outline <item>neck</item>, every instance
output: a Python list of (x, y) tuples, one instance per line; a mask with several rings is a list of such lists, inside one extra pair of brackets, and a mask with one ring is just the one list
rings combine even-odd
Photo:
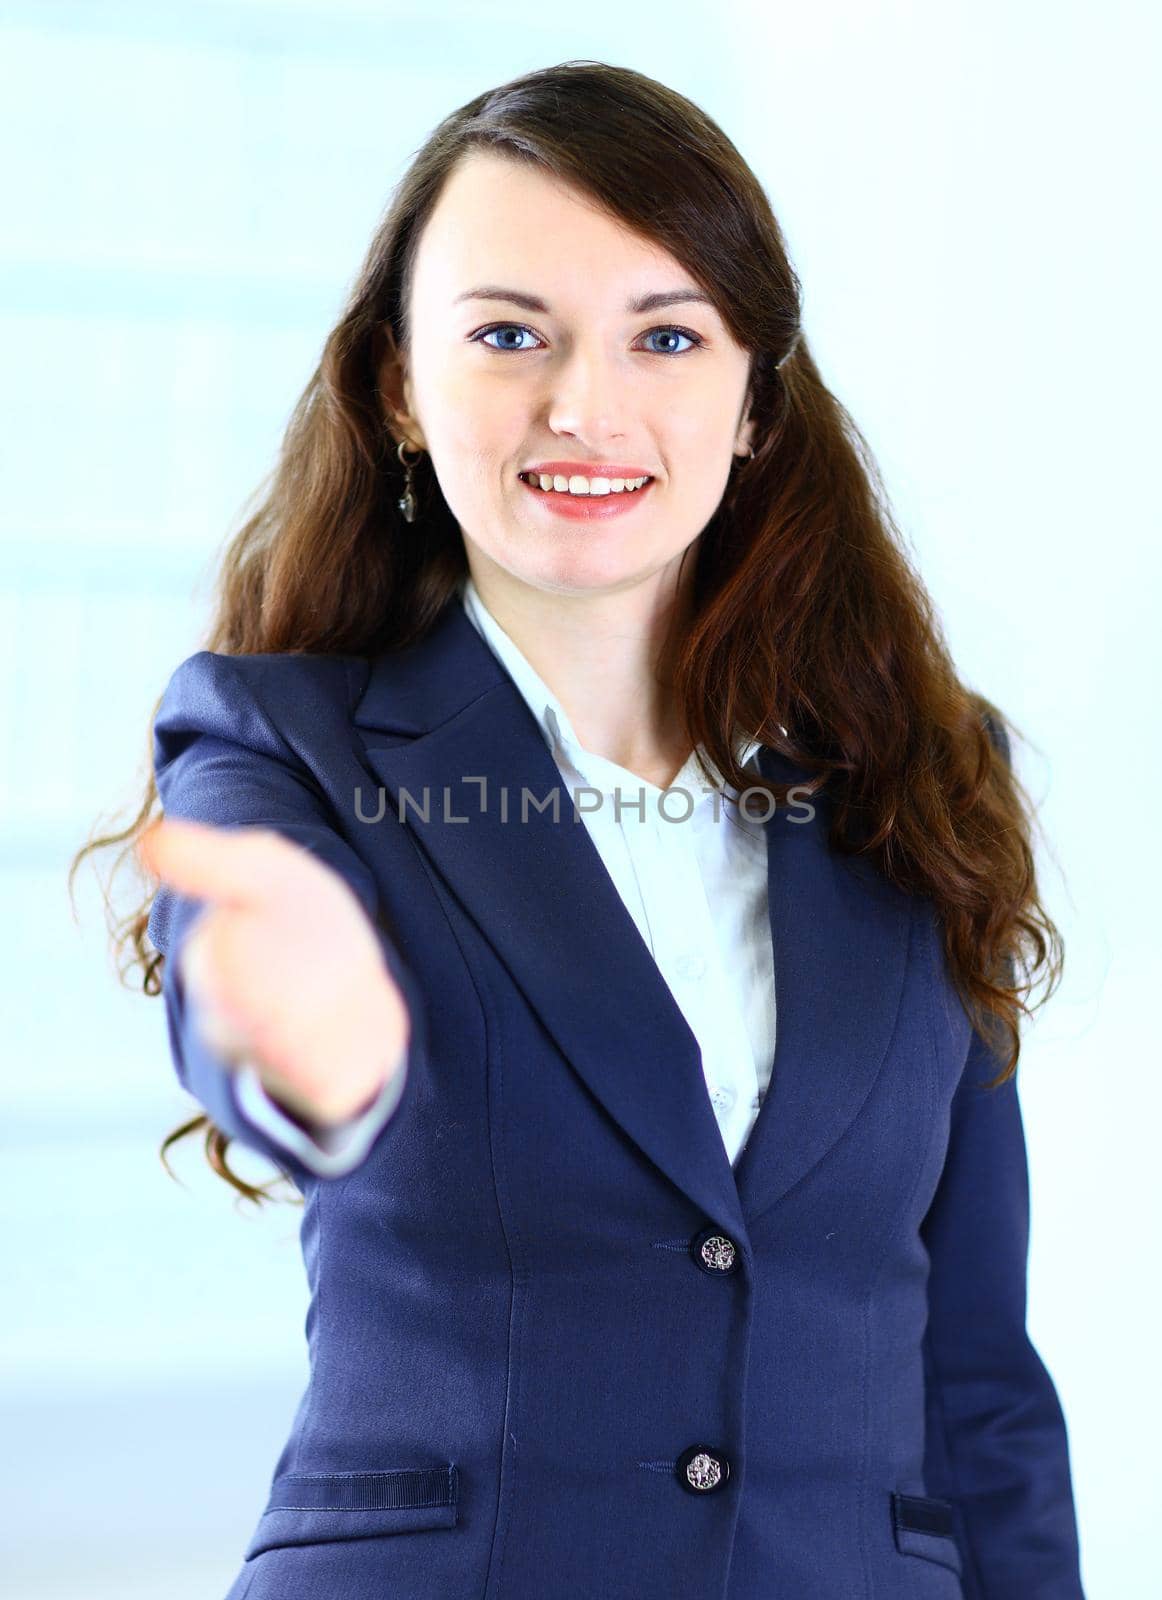
[(602, 593), (546, 591), (520, 581), (498, 565), (469, 551), (469, 568), (482, 602), (562, 704), (583, 747), (663, 788), (673, 780), (690, 751), (682, 737), (669, 681), (671, 625), (688, 602), (688, 590), (678, 591), (673, 567), (630, 589)]

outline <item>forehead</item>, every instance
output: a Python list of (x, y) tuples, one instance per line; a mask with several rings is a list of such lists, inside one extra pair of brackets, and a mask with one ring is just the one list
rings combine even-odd
[(484, 151), (473, 151), (463, 158), (450, 175), (423, 230), (416, 253), (413, 293), (417, 303), (450, 309), (457, 296), (479, 284), (494, 283), (520, 288), (547, 300), (554, 310), (568, 303), (622, 307), (631, 292), (677, 287), (694, 282), (686, 268), (658, 243), (635, 232), (587, 196), (538, 166)]

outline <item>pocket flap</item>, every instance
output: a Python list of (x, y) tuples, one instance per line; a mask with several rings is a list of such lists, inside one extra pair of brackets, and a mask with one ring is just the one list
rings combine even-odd
[(955, 1533), (955, 1517), (953, 1503), (939, 1498), (892, 1492), (891, 1497), (893, 1531), (897, 1549), (902, 1553), (925, 1558), (946, 1566), (959, 1575), (962, 1569), (961, 1556)]
[(281, 1474), (272, 1484), (269, 1500), (246, 1550), (245, 1561), (272, 1547), (377, 1536), (450, 1527), (457, 1521), (458, 1473), (455, 1462), (436, 1467), (326, 1473), (300, 1472)]

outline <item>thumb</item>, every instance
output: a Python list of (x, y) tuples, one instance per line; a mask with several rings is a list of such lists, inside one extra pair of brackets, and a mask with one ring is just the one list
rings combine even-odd
[(274, 856), (247, 826), (225, 828), (184, 820), (164, 818), (151, 825), (138, 840), (137, 853), (146, 870), (183, 894), (236, 906), (251, 905), (268, 894), (273, 882)]

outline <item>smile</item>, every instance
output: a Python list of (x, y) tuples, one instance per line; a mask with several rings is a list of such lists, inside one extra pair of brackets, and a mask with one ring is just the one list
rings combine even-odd
[(549, 478), (539, 475), (520, 473), (518, 477), (540, 512), (555, 519), (593, 521), (633, 514), (644, 504), (656, 480), (650, 477), (629, 480), (556, 476)]

